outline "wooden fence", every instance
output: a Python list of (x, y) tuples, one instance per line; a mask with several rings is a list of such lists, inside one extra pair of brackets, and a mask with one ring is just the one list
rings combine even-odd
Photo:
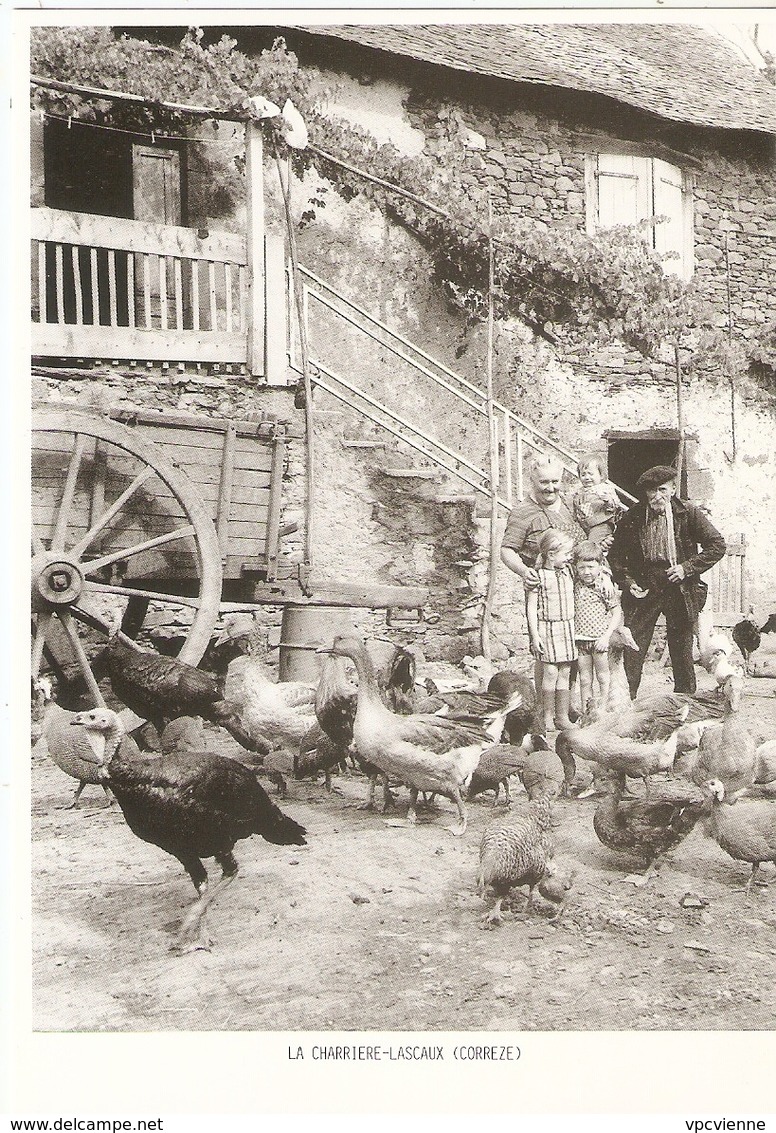
[(728, 539), (726, 555), (704, 576), (709, 588), (709, 606), (713, 614), (714, 624), (719, 627), (732, 627), (743, 617), (747, 610), (747, 599), (745, 581), (745, 569), (746, 539), (744, 533)]

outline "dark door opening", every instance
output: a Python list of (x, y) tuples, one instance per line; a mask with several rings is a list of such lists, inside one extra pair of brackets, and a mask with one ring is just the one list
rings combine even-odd
[[(636, 496), (636, 483), (643, 472), (656, 465), (666, 465), (676, 467), (678, 460), (679, 438), (675, 431), (664, 430), (661, 434), (646, 435), (642, 434), (630, 435), (622, 433), (608, 435), (608, 468), (609, 478), (618, 486)], [(685, 490), (683, 473), (680, 494)]]

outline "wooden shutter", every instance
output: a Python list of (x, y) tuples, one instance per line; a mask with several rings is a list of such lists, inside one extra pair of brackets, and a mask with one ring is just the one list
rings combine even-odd
[(666, 271), (685, 278), (684, 187), (681, 170), (660, 159), (654, 159), (652, 163), (653, 169), (653, 216), (668, 218), (655, 225), (654, 244), (656, 251), (662, 255), (669, 253), (676, 254), (663, 262)]
[[(135, 220), (158, 223), (171, 226), (181, 226), (181, 185), (179, 152), (161, 147), (132, 144), (133, 185), (133, 212)], [(148, 282), (151, 325), (165, 330), (180, 324), (177, 329), (182, 329), (182, 306), (191, 307), (191, 299), (187, 296), (176, 306), (174, 263), (166, 257), (159, 256)], [(146, 309), (140, 272), (136, 270), (135, 302), (138, 309)]]
[(628, 155), (599, 154), (597, 174), (597, 228), (604, 228), (620, 225), (633, 225), (651, 215), (650, 159)]
[(135, 144), (132, 148), (133, 178), (133, 219), (177, 226), (181, 225), (180, 159), (177, 151), (160, 147)]

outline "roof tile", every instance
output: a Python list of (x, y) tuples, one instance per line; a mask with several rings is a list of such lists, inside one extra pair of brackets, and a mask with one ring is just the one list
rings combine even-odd
[(556, 24), (534, 25), (481, 24), (427, 25), (350, 25), (297, 27), (309, 33), (350, 41), (385, 52), (459, 70), (521, 83), (533, 83), (600, 94), (668, 119), (700, 126), (776, 133), (776, 89), (722, 37), (706, 29), (683, 24)]

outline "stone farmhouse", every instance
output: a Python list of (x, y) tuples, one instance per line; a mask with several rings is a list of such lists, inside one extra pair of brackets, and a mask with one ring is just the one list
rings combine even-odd
[[(283, 36), (304, 67), (317, 68), (330, 88), (326, 113), (369, 131), (407, 156), (452, 150), (464, 179), (489, 186), (495, 212), (589, 231), (661, 217), (646, 236), (671, 271), (692, 282), (745, 356), (776, 320), (776, 89), (716, 33), (685, 25), (459, 25), (408, 26), (281, 26), (228, 29), (248, 54)], [(126, 417), (132, 408), (280, 426), (285, 446), (271, 493), (271, 570), (264, 549), (247, 569), (236, 561), (228, 593), (234, 601), (260, 604), (276, 645), (283, 604), (299, 599), (300, 569), (306, 566), (305, 421), (298, 404), (300, 333), (289, 287), (280, 200), (269, 162), (242, 199), (215, 191), (250, 141), (241, 123), (203, 121), (181, 142), (108, 134), (32, 116), (34, 394), (45, 401), (105, 407)], [(428, 254), (416, 239), (361, 197), (345, 202), (315, 169), (293, 185), (306, 326), (314, 379), (315, 506), (312, 544), (322, 603), (337, 588), (353, 597), (353, 621), (453, 660), (480, 649), (479, 626), (489, 570), (489, 442), (484, 405), (485, 346), (482, 328), (469, 333), (431, 281)], [(628, 493), (645, 467), (674, 460), (679, 446), (676, 376), (671, 360), (647, 360), (614, 341), (596, 350), (564, 351), (519, 326), (503, 326), (497, 337), (495, 377), (500, 517), (524, 490), (524, 466), (533, 451), (553, 449), (573, 468), (574, 453), (596, 451), (607, 458), (611, 478)], [(774, 506), (775, 400), (744, 362), (734, 381), (688, 362), (683, 374), (685, 492), (705, 504), (729, 541), (729, 555), (716, 571), (712, 595), (721, 620), (771, 611), (776, 579), (767, 518)], [(494, 657), (523, 652), (525, 641), (519, 588), (500, 565), (491, 625)], [(151, 239), (161, 259), (217, 264), (217, 272), (184, 267), (141, 286), (136, 257), (149, 253)], [(242, 287), (246, 268), (262, 278), (261, 289)]]

